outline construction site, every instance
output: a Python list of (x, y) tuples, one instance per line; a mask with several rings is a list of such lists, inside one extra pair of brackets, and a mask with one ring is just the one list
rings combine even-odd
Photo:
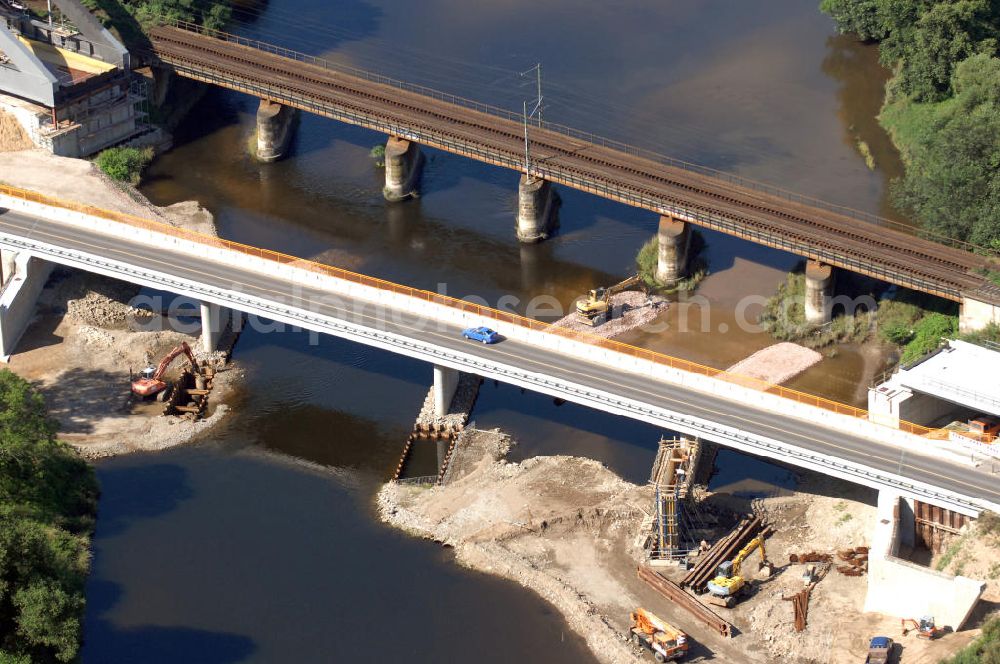
[[(663, 439), (657, 447), (647, 485), (632, 485), (595, 460), (563, 456), (534, 457), (514, 464), (505, 459), (515, 442), (500, 430), (484, 431), (465, 426), (448, 434), (447, 454), (433, 453), (441, 446), (415, 435), (407, 443), (407, 456), (421, 448), (443, 466), (407, 477), (404, 462), (378, 496), (379, 513), (389, 524), (453, 548), (460, 564), (504, 577), (531, 589), (553, 604), (601, 662), (660, 661), (865, 662), (870, 653), (889, 652), (896, 662), (933, 664), (972, 641), (976, 625), (1000, 597), (994, 585), (936, 571), (912, 560), (937, 561), (960, 537), (973, 538), (976, 526), (963, 517), (917, 503), (910, 515), (900, 518), (900, 506), (881, 504), (876, 491), (819, 474), (788, 468), (796, 482), (792, 490), (753, 481), (713, 487), (716, 445), (682, 438)], [(940, 603), (929, 608), (911, 595), (937, 593)], [(909, 608), (902, 608), (884, 595), (899, 595)], [(916, 537), (900, 546), (910, 524)]]
[(25, 5), (7, 0), (0, 0), (0, 90), (0, 135), (10, 147), (22, 142), (60, 156), (87, 157), (107, 147), (134, 140), (150, 132), (144, 79), (133, 75), (129, 51), (77, 0), (53, 0), (45, 20), (38, 19)]

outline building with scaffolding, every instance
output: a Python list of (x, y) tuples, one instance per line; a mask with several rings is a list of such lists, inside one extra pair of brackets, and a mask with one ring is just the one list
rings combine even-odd
[(45, 21), (33, 18), (23, 6), (11, 0), (0, 0), (0, 109), (16, 121), (35, 146), (61, 156), (87, 157), (107, 147), (127, 141), (146, 131), (144, 83), (132, 75), (129, 51), (77, 0), (50, 0), (54, 10)]

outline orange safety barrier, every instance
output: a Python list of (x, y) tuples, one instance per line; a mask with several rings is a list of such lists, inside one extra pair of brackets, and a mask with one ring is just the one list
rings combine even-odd
[[(401, 294), (468, 312), (500, 322), (557, 335), (691, 373), (712, 377), (840, 414), (867, 420), (868, 414), (866, 410), (764, 381), (759, 379), (726, 371), (586, 333), (577, 332), (532, 319), (443, 295), (402, 285), (309, 260), (212, 236), (127, 214), (57, 199), (40, 193), (0, 184), (0, 194), (105, 219), (284, 264), (294, 263), (296, 267), (382, 290)], [(919, 435), (926, 435), (935, 429), (900, 420), (899, 429)]]

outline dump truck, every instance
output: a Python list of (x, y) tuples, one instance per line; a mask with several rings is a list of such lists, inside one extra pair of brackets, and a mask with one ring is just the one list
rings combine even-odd
[(883, 636), (876, 636), (871, 639), (867, 656), (865, 660), (865, 664), (890, 664), (893, 655), (894, 643), (891, 638)]
[(630, 638), (633, 643), (651, 651), (655, 660), (659, 662), (678, 661), (686, 655), (689, 647), (687, 635), (649, 611), (638, 607), (630, 616), (632, 623), (630, 630)]

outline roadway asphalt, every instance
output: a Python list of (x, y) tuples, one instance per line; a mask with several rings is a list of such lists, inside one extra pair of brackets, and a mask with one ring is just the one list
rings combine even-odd
[[(397, 313), (385, 317), (380, 329), (428, 344), (500, 362), (525, 371), (543, 374), (691, 416), (698, 417), (817, 452), (1000, 505), (1000, 481), (986, 469), (980, 469), (906, 451), (889, 444), (883, 444), (791, 417), (780, 417), (739, 402), (666, 383), (620, 369), (592, 363), (511, 339), (489, 346), (462, 339), (460, 328), (424, 317)], [(0, 232), (84, 252), (223, 289), (235, 289), (246, 294), (297, 307), (308, 306), (313, 312), (357, 323), (374, 321), (374, 308), (337, 295), (338, 302), (330, 302), (331, 292), (294, 285), (280, 277), (267, 277), (254, 270), (222, 265), (163, 246), (152, 246), (11, 211), (0, 213)]]

